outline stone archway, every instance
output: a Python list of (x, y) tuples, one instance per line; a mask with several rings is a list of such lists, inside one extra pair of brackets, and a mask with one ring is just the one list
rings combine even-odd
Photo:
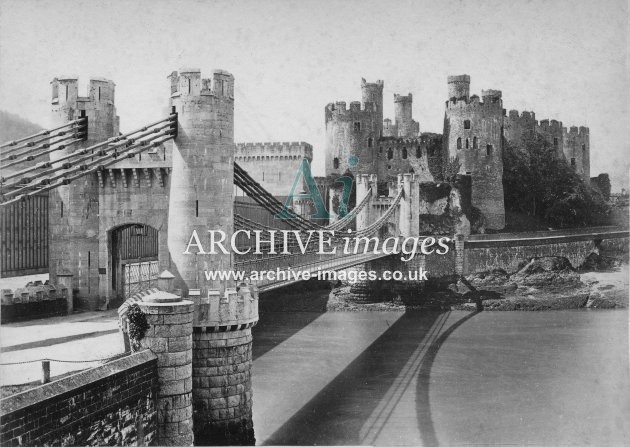
[(132, 223), (119, 226), (110, 231), (109, 240), (109, 245), (111, 273), (111, 295), (116, 301), (125, 299), (141, 291), (157, 286), (157, 279), (159, 272), (158, 254), (159, 250), (159, 231), (153, 227), (138, 223)]

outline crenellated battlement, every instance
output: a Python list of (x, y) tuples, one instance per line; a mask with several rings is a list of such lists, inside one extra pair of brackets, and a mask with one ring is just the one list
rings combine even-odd
[(79, 78), (75, 76), (57, 76), (51, 82), (51, 100), (52, 104), (73, 104), (77, 102), (88, 102), (114, 104), (115, 96), (115, 82), (101, 77), (90, 78), (87, 88), (87, 96), (79, 96), (79, 91), (78, 84)]
[(589, 128), (584, 126), (571, 126), (568, 130), (566, 126), (563, 129), (564, 135), (587, 137), (589, 136)]
[(394, 94), (394, 103), (412, 103), (413, 101), (413, 97), (412, 93), (407, 94), (406, 96), (398, 94)]
[(236, 143), (235, 159), (239, 160), (266, 159), (270, 157), (281, 160), (293, 160), (305, 158), (312, 162), (313, 154), (313, 146), (305, 142), (248, 142), (246, 143)]
[(472, 112), (476, 109), (480, 110), (489, 109), (493, 109), (502, 108), (501, 96), (491, 96), (485, 97), (483, 102), (477, 95), (473, 95), (468, 98), (464, 97), (460, 98), (451, 98), (445, 102), (446, 108), (447, 110), (456, 111), (467, 111)]
[(171, 85), (171, 97), (182, 96), (211, 96), (233, 100), (234, 98), (234, 77), (229, 72), (219, 69), (212, 71), (212, 78), (201, 78), (201, 70), (196, 68), (183, 68), (178, 72), (174, 71), (167, 77), (170, 81)]
[(519, 111), (513, 109), (508, 112), (507, 118), (512, 121), (531, 122), (537, 122), (535, 116), (535, 112), (531, 111), (522, 111), (519, 115)]
[(547, 119), (542, 119), (544, 120), (540, 120), (538, 128), (543, 131), (550, 132), (548, 131), (555, 132), (562, 132), (563, 126), (561, 121), (558, 121), (554, 119), (551, 120)]
[(326, 107), (326, 111), (331, 113), (331, 115), (336, 116), (341, 116), (348, 115), (361, 112), (365, 113), (370, 114), (374, 113), (374, 102), (367, 102), (363, 103), (359, 101), (351, 101), (348, 109), (346, 101), (338, 101), (334, 103), (329, 103)]

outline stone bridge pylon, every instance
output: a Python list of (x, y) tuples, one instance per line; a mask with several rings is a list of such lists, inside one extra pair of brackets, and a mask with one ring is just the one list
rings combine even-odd
[(251, 372), (252, 352), (251, 328), (258, 320), (258, 290), (224, 281), (206, 281), (205, 271), (229, 271), (233, 269), (232, 254), (204, 254), (195, 252), (184, 253), (194, 231), (202, 238), (207, 238), (209, 230), (222, 230), (229, 240), (233, 234), (234, 172), (234, 77), (223, 70), (215, 70), (211, 79), (202, 79), (199, 69), (183, 69), (170, 75), (171, 87), (170, 105), (178, 115), (178, 128), (173, 148), (172, 175), (169, 203), (168, 226), (168, 244), (175, 281), (174, 286), (195, 304), (193, 328), (193, 380), (192, 385), (195, 444), (253, 444)]

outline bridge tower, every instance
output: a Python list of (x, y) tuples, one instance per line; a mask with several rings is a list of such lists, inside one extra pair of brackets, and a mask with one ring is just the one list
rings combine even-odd
[(419, 228), (420, 224), (419, 219), (419, 178), (414, 174), (398, 174), (398, 188), (404, 190), (402, 198), (400, 202), (399, 215), (399, 227), (401, 235), (405, 237), (415, 237), (419, 236)]
[[(58, 283), (61, 276), (72, 276), (72, 287), (84, 307), (93, 310), (100, 305), (99, 288), (99, 195), (97, 175), (93, 174), (82, 177), (68, 185), (60, 186), (49, 193), (49, 269), (51, 282)], [(118, 134), (119, 121), (114, 102), (115, 86), (114, 82), (101, 78), (90, 78), (87, 97), (79, 96), (78, 85), (78, 78), (70, 76), (62, 76), (52, 79), (51, 124), (55, 127), (79, 118), (83, 113), (88, 119), (88, 140), (51, 153), (49, 160), (53, 161), (80, 149), (101, 142)]]
[[(172, 174), (168, 222), (168, 245), (176, 278), (175, 287), (182, 289), (182, 295), (195, 303), (193, 330), (192, 384), (185, 383), (184, 393), (192, 393), (195, 443), (199, 445), (220, 444), (253, 444), (251, 374), (251, 328), (258, 320), (256, 292), (243, 285), (238, 288), (224, 281), (205, 279), (205, 271), (233, 270), (233, 256), (218, 249), (213, 253), (204, 252), (203, 247), (209, 251), (209, 230), (221, 230), (226, 235), (226, 249), (233, 233), (234, 173), (233, 167), (235, 148), (233, 135), (234, 117), (234, 78), (230, 73), (215, 69), (212, 79), (202, 79), (200, 69), (183, 69), (170, 75), (171, 89), (170, 104), (178, 114), (178, 133), (174, 141)], [(195, 231), (203, 245), (186, 250)]]

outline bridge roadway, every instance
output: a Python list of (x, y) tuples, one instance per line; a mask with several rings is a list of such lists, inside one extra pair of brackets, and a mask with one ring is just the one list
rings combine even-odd
[[(315, 278), (318, 271), (329, 270), (340, 270), (392, 255), (388, 253), (381, 253), (374, 254), (373, 252), (352, 254), (320, 254), (315, 251), (308, 251), (304, 253), (293, 253), (288, 255), (266, 256), (258, 258), (236, 261), (234, 265), (236, 271), (243, 271), (248, 274), (254, 271), (274, 271), (278, 269), (289, 272), (293, 271), (308, 272)], [(260, 291), (269, 291), (301, 281), (303, 276), (284, 279), (271, 279), (266, 278), (256, 283)]]

